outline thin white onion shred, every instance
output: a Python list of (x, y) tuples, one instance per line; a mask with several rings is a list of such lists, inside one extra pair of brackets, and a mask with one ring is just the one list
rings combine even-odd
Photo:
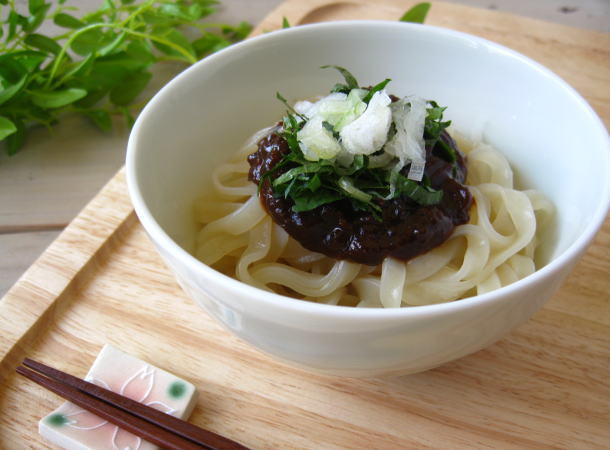
[(356, 154), (369, 155), (381, 149), (386, 141), (389, 128), (391, 124), (392, 114), (390, 107), (391, 100), (385, 91), (378, 91), (371, 98), (366, 109), (362, 115), (342, 129), (340, 133), (342, 143), (345, 150), (349, 153)]
[(420, 181), (423, 177), (425, 162), (425, 144), (423, 136), (424, 132), (425, 120), (427, 113), (426, 107), (427, 103), (424, 99), (414, 96), (408, 96), (392, 104), (392, 119), (396, 128), (396, 133), (384, 147), (385, 151), (398, 158), (399, 162), (397, 170), (399, 170), (410, 162), (411, 166), (408, 176), (409, 179)]

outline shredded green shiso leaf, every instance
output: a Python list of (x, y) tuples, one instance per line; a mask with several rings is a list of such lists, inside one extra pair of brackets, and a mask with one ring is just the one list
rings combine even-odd
[[(295, 110), (281, 94), (277, 92), (277, 98), (287, 107), (287, 113), (283, 120), (282, 128), (277, 133), (286, 140), (290, 150), (279, 163), (261, 177), (259, 184), (259, 191), (266, 179), (271, 182), (273, 194), (290, 200), (294, 203), (292, 209), (296, 212), (310, 211), (320, 206), (340, 200), (348, 200), (354, 210), (369, 212), (380, 221), (380, 201), (406, 196), (421, 205), (436, 205), (442, 200), (443, 192), (432, 188), (426, 175), (419, 181), (411, 179), (400, 171), (404, 164), (399, 164), (398, 158), (384, 153), (384, 147), (397, 132), (394, 122), (389, 128), (383, 149), (370, 154), (351, 154), (346, 160), (344, 148), (340, 153), (330, 157), (324, 152), (313, 154), (304, 152), (303, 142), (299, 140), (300, 133), (309, 122), (315, 119)], [(432, 101), (426, 101), (425, 119), (422, 138), (426, 146), (439, 146), (446, 161), (456, 163), (456, 151), (441, 139), (441, 132), (450, 125), (450, 121), (442, 121), (445, 108)], [(337, 83), (330, 92), (349, 95), (356, 90), (367, 109), (376, 93), (382, 92), (391, 80), (386, 79), (371, 87), (361, 87), (354, 76), (345, 68), (337, 66), (323, 66), (322, 68), (336, 68), (344, 78), (344, 83)], [(333, 140), (341, 144), (342, 138), (337, 127), (324, 120), (322, 126)], [(278, 170), (283, 172), (277, 177)]]

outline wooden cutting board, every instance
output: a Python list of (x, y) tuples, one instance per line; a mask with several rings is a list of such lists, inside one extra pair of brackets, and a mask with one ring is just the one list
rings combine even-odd
[[(181, 291), (153, 248), (132, 211), (122, 170), (111, 180), (0, 302), (0, 449), (48, 448), (37, 434), (37, 421), (63, 400), (14, 374), (15, 367), (26, 355), (82, 377), (105, 342), (192, 381), (201, 391), (191, 422), (256, 448), (447, 448), (502, 447), (610, 448), (610, 220), (606, 222), (594, 243), (562, 287), (545, 308), (499, 343), (468, 357), (424, 373), (402, 377), (355, 380), (316, 375), (276, 362), (225, 331)], [(473, 33), (514, 48), (551, 68), (579, 90), (610, 125), (610, 36), (501, 13), (435, 2), (426, 23)], [(281, 5), (257, 27), (254, 34), (279, 28), (284, 16), (293, 25), (318, 21), (362, 18), (395, 20), (415, 2), (394, 0), (334, 2), (330, 0), (308, 1), (291, 0)]]

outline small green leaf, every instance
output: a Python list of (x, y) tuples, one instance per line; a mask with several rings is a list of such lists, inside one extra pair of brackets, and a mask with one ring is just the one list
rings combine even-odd
[(85, 115), (101, 130), (107, 132), (112, 129), (112, 120), (110, 115), (107, 111), (103, 110), (89, 110), (85, 111)]
[(125, 41), (127, 34), (126, 32), (121, 32), (123, 33), (118, 34), (114, 40), (105, 46), (99, 49), (97, 53), (101, 56), (105, 56), (111, 54), (120, 47), (123, 42)]
[(3, 140), (8, 136), (16, 132), (17, 131), (17, 127), (14, 122), (7, 118), (2, 116), (0, 116), (0, 140)]
[(222, 32), (224, 36), (234, 42), (239, 41), (245, 39), (252, 30), (252, 26), (249, 22), (242, 21), (236, 26), (226, 26), (222, 27)]
[(128, 127), (132, 128), (135, 122), (135, 119), (127, 107), (123, 108), (122, 109), (122, 113)]
[(273, 181), (273, 185), (276, 186), (283, 184), (290, 181), (296, 177), (302, 174), (315, 173), (319, 171), (322, 166), (321, 164), (315, 162), (311, 162), (291, 169), (280, 176)]
[(12, 58), (16, 61), (22, 66), (29, 72), (35, 71), (39, 67), (41, 63), (47, 59), (47, 54), (42, 52), (26, 50), (17, 52), (11, 54)]
[(415, 181), (411, 180), (396, 172), (392, 172), (390, 176), (391, 178), (391, 182), (394, 182), (396, 187), (396, 194), (400, 195), (404, 195), (409, 197), (421, 205), (434, 205), (440, 203), (444, 192), (441, 190), (436, 190), (424, 187)]
[(161, 5), (157, 10), (161, 16), (163, 16), (174, 19), (174, 18), (184, 20), (191, 20), (191, 16), (189, 12), (183, 9), (182, 5), (174, 3), (167, 3)]
[[(160, 37), (185, 50), (189, 54), (195, 57), (196, 53), (188, 39), (182, 32), (174, 28), (170, 29), (169, 28), (162, 31)], [(153, 41), (154, 46), (163, 52), (163, 53), (185, 59), (185, 55), (173, 47), (157, 41)]]
[(66, 13), (59, 13), (54, 16), (53, 20), (55, 24), (59, 26), (64, 28), (77, 29), (85, 26), (85, 23), (73, 16)]
[(6, 136), (6, 144), (7, 154), (11, 155), (15, 154), (23, 145), (25, 141), (25, 126), (22, 120), (18, 119), (14, 119), (14, 124), (16, 127), (16, 131)]
[(0, 55), (0, 77), (10, 83), (15, 83), (28, 73), (27, 69), (14, 57), (14, 55), (9, 53), (9, 54)]
[(144, 41), (131, 41), (127, 46), (124, 53), (126, 57), (130, 60), (134, 60), (139, 62), (143, 65), (140, 67), (145, 67), (155, 62), (156, 58), (153, 53), (152, 49), (148, 42)]
[(291, 26), (289, 22), (285, 16), (282, 19), (282, 27), (283, 29), (290, 28)]
[(109, 10), (116, 10), (117, 7), (116, 6), (112, 0), (104, 0), (103, 3), (104, 4), (103, 8)]
[(18, 82), (9, 86), (0, 92), (0, 106), (6, 102), (16, 95), (20, 91), (21, 91), (27, 80), (27, 76), (23, 76)]
[(202, 58), (208, 54), (213, 53), (229, 46), (231, 43), (226, 39), (221, 36), (209, 33), (204, 35), (198, 39), (192, 42), (192, 46), (198, 58)]
[(196, 3), (195, 3), (188, 6), (187, 11), (188, 17), (189, 15), (189, 20), (194, 21), (200, 20), (205, 15), (206, 11), (200, 4)]
[(91, 68), (96, 56), (92, 53), (80, 61), (74, 64), (63, 76), (63, 78), (71, 78), (86, 75)]
[(51, 4), (43, 4), (36, 12), (36, 13), (28, 18), (27, 23), (24, 27), (24, 31), (30, 33), (34, 31), (41, 25), (45, 18), (48, 10), (51, 6)]
[(88, 95), (86, 90), (77, 88), (68, 88), (68, 89), (57, 91), (31, 91), (32, 101), (34, 104), (43, 108), (58, 108), (74, 102)]
[(387, 84), (392, 80), (388, 78), (383, 81), (372, 87), (363, 99), (363, 102), (368, 104), (371, 99), (375, 93), (384, 89)]
[(292, 210), (296, 212), (303, 212), (312, 210), (318, 207), (341, 199), (341, 195), (331, 191), (319, 191), (314, 194), (303, 194), (292, 197), (294, 204)]
[(132, 102), (144, 89), (152, 77), (152, 73), (143, 71), (144, 72), (138, 72), (131, 74), (121, 81), (122, 82), (113, 88), (110, 93), (110, 100), (116, 105), (125, 106)]
[(94, 11), (81, 17), (81, 20), (87, 24), (93, 24), (102, 21), (106, 13), (107, 12), (103, 9), (99, 9), (99, 10)]
[(122, 82), (131, 73), (141, 71), (148, 66), (140, 61), (129, 59), (122, 53), (103, 58), (95, 59), (92, 64), (86, 75), (65, 82), (71, 87), (79, 87), (89, 91), (94, 91), (100, 89), (111, 89)]
[(334, 65), (323, 65), (325, 66), (321, 66), (321, 68), (333, 68), (337, 70), (341, 73), (344, 78), (348, 88), (352, 89), (360, 87), (355, 77), (346, 69), (342, 67)]
[(45, 0), (28, 0), (28, 8), (29, 12), (31, 15), (35, 15), (39, 10), (46, 6), (50, 6), (50, 3), (49, 5), (45, 5)]
[(94, 28), (86, 31), (74, 38), (70, 46), (73, 51), (79, 55), (83, 56), (95, 52), (109, 44), (113, 41), (114, 37), (111, 33), (105, 33), (98, 28)]
[(321, 180), (319, 175), (315, 174), (309, 181), (306, 186), (306, 188), (312, 192), (316, 191), (320, 188), (321, 184)]
[(90, 108), (94, 106), (98, 103), (108, 94), (109, 88), (104, 87), (96, 89), (89, 90), (87, 95), (75, 103), (78, 107), (85, 108)]
[(417, 4), (408, 10), (399, 20), (403, 22), (419, 23), (423, 24), (432, 4), (426, 2)]
[(55, 54), (58, 54), (61, 50), (61, 46), (54, 40), (44, 35), (35, 33), (27, 35), (24, 41), (26, 44), (37, 49)]
[(17, 32), (17, 28), (20, 27), (22, 28), (27, 27), (28, 21), (27, 17), (17, 13), (15, 10), (11, 10), (6, 21), (9, 26), (6, 41), (11, 41), (15, 36)]

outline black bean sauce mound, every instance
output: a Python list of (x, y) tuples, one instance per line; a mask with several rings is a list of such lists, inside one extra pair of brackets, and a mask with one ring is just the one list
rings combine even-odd
[[(439, 246), (450, 236), (456, 226), (468, 222), (472, 196), (463, 184), (466, 178), (465, 158), (450, 135), (443, 130), (441, 139), (456, 151), (457, 159), (455, 164), (445, 160), (441, 148), (426, 148), (427, 156), (425, 170), (433, 188), (444, 190), (442, 201), (438, 205), (422, 206), (405, 196), (390, 200), (375, 200), (381, 209), (381, 221), (368, 212), (353, 210), (349, 201), (340, 200), (305, 212), (293, 212), (292, 200), (274, 196), (269, 178), (273, 179), (290, 169), (290, 165), (278, 170), (264, 181), (260, 191), (260, 197), (263, 205), (274, 221), (282, 227), (305, 248), (334, 258), (370, 265), (380, 264), (387, 255), (406, 261)], [(289, 150), (287, 142), (278, 134), (271, 134), (259, 141), (257, 151), (247, 157), (250, 165), (249, 180), (258, 184), (262, 176), (277, 164)], [(401, 171), (406, 177), (409, 165)]]

